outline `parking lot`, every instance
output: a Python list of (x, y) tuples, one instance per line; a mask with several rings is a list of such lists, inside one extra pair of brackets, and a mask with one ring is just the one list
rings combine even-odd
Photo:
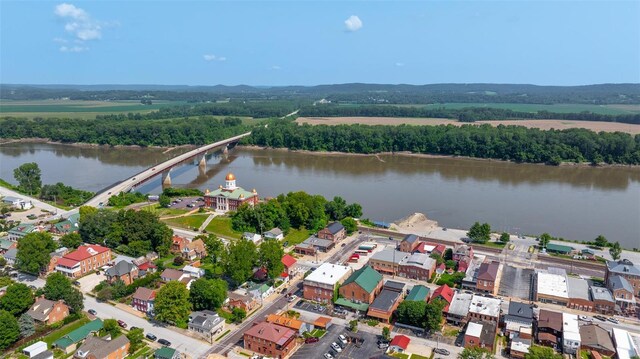
[(331, 343), (339, 341), (338, 335), (342, 334), (348, 337), (348, 332), (345, 327), (338, 325), (332, 325), (318, 343), (305, 344), (290, 358), (295, 359), (321, 359), (325, 353), (330, 353), (335, 359), (362, 359), (369, 358), (375, 355), (381, 354), (385, 351), (377, 348), (377, 336), (373, 334), (361, 331), (357, 333), (357, 336), (363, 339), (363, 343), (359, 346), (353, 343), (348, 343), (344, 349), (339, 354), (331, 348)]
[(80, 288), (81, 292), (86, 293), (90, 292), (102, 281), (106, 279), (105, 275), (103, 270), (100, 274), (93, 273), (77, 280), (80, 284)]
[(306, 301), (304, 300), (299, 300), (295, 305), (294, 307), (303, 310), (320, 314), (326, 314), (327, 310), (327, 308), (323, 306), (314, 304)]
[(504, 265), (498, 295), (507, 297), (518, 298), (525, 300), (531, 300), (531, 283), (534, 270), (506, 265)]
[(182, 209), (189, 210), (200, 207), (204, 206), (204, 200), (198, 200), (202, 197), (185, 197), (181, 198), (177, 198), (173, 200), (169, 207), (176, 209)]
[(32, 286), (36, 288), (40, 288), (44, 287), (45, 283), (45, 280), (41, 278), (28, 274), (19, 272), (15, 278), (14, 278), (17, 282), (22, 283), (28, 286)]

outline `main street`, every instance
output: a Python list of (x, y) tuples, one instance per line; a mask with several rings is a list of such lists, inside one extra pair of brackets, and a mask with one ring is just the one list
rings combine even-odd
[(108, 303), (98, 301), (94, 298), (84, 294), (84, 304), (85, 310), (92, 309), (97, 310), (97, 317), (103, 319), (116, 319), (123, 320), (129, 327), (133, 326), (144, 329), (144, 334), (151, 333), (159, 338), (166, 339), (172, 343), (171, 347), (189, 355), (193, 358), (201, 358), (206, 356), (206, 352), (210, 349), (210, 344), (191, 337), (157, 324), (152, 323), (143, 318), (141, 318)]

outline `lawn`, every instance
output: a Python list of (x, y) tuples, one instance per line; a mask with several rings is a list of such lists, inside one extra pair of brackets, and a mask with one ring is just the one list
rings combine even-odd
[(46, 342), (48, 345), (52, 345), (52, 343), (66, 335), (72, 331), (79, 328), (90, 321), (89, 319), (85, 317), (75, 322), (71, 323), (66, 326), (61, 328), (58, 330), (53, 332), (41, 339), (41, 340)]
[(304, 228), (300, 229), (290, 229), (289, 232), (284, 238), (283, 243), (284, 241), (288, 242), (288, 246), (293, 246), (298, 244), (302, 242), (308, 238), (311, 234), (309, 231)]
[(479, 246), (484, 246), (496, 248), (503, 248), (506, 244), (505, 242), (501, 242), (497, 241), (495, 242), (491, 242), (481, 243), (483, 244), (478, 243)]
[(413, 359), (429, 359), (429, 357), (427, 357), (417, 354), (412, 354), (410, 358)]
[(189, 212), (190, 210), (183, 209), (167, 208), (161, 208), (157, 203), (152, 205), (144, 207), (142, 209), (153, 213), (159, 216), (159, 217), (174, 216), (181, 215)]
[(231, 238), (240, 239), (243, 233), (232, 230), (231, 225), (231, 217), (226, 217), (218, 216), (213, 219), (205, 229), (207, 233), (211, 233), (227, 238)]
[(393, 357), (403, 359), (408, 359), (410, 358), (408, 354), (402, 353), (394, 353), (390, 355)]
[(117, 113), (138, 113), (148, 112), (162, 108), (177, 105), (185, 103), (178, 101), (156, 101), (151, 105), (144, 105), (137, 101), (94, 101), (72, 100), (42, 100), (20, 101), (2, 100), (0, 107), (0, 116), (37, 117), (64, 117), (90, 119), (100, 114)]
[(208, 218), (209, 214), (195, 214), (187, 216), (165, 219), (161, 220), (167, 224), (167, 225), (177, 227), (188, 229), (198, 229), (204, 222)]

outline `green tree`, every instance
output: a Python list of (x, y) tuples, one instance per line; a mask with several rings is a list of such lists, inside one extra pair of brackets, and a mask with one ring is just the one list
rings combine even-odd
[(383, 340), (388, 341), (390, 340), (390, 331), (389, 327), (385, 326), (382, 330), (382, 336)]
[(417, 327), (424, 328), (426, 323), (425, 322), (425, 318), (427, 302), (423, 301), (403, 301), (398, 307), (396, 311), (397, 321), (401, 323)]
[(102, 332), (106, 334), (111, 335), (111, 339), (114, 339), (120, 336), (122, 332), (120, 327), (116, 319), (105, 319), (103, 322), (103, 327)]
[(350, 217), (346, 217), (339, 222), (344, 226), (347, 233), (349, 235), (356, 231), (357, 229), (357, 223), (354, 219)]
[(4, 296), (0, 297), (0, 307), (15, 316), (27, 311), (34, 302), (33, 292), (25, 284), (19, 283), (15, 283), (8, 287)]
[(184, 283), (176, 281), (170, 281), (157, 291), (154, 308), (155, 314), (155, 318), (160, 321), (176, 325), (180, 327), (186, 325), (191, 308), (191, 304), (189, 300), (189, 292)]
[(607, 247), (609, 244), (608, 240), (603, 235), (599, 235), (594, 239), (596, 246), (601, 247)]
[(562, 355), (555, 352), (552, 348), (543, 346), (535, 345), (531, 345), (528, 352), (524, 355), (525, 359), (562, 359)]
[(170, 197), (164, 194), (161, 194), (159, 197), (158, 202), (160, 207), (165, 208), (169, 207), (171, 201)]
[(31, 163), (26, 163), (20, 166), (14, 170), (14, 177), (19, 184), (20, 189), (30, 194), (30, 195), (38, 193), (42, 185), (41, 178), (41, 172), (39, 168), (37, 163), (33, 162)]
[(500, 237), (500, 241), (504, 243), (506, 243), (510, 241), (510, 237), (509, 233), (505, 232), (503, 232)]
[(442, 318), (443, 320), (442, 312), (445, 306), (445, 302), (441, 300), (436, 300), (427, 304), (425, 308), (425, 329), (432, 332), (440, 330), (442, 326)]
[(226, 297), (227, 289), (227, 282), (220, 279), (210, 279), (200, 278), (192, 283), (189, 293), (189, 298), (194, 310), (210, 310), (214, 311), (221, 307)]
[(201, 239), (205, 245), (207, 252), (207, 259), (216, 267), (220, 265), (226, 253), (225, 244), (216, 235), (212, 234), (208, 234), (207, 236), (201, 235), (196, 236), (193, 240)]
[(242, 283), (252, 276), (255, 263), (257, 263), (258, 255), (256, 247), (254, 243), (245, 239), (239, 239), (241, 240), (232, 241), (227, 248), (227, 254), (225, 257), (225, 272), (237, 285)]
[(444, 263), (444, 260), (442, 256), (436, 253), (432, 253), (431, 255), (430, 253), (430, 258), (434, 259), (436, 261), (436, 265), (438, 266), (443, 263)]
[(61, 245), (71, 250), (78, 248), (83, 243), (80, 234), (76, 232), (72, 232), (74, 233), (69, 233), (62, 236), (59, 241)]
[(489, 241), (490, 237), (491, 229), (489, 224), (487, 223), (480, 224), (479, 222), (475, 222), (468, 232), (467, 231), (467, 235), (473, 242), (480, 243), (485, 243)]
[(35, 326), (34, 319), (26, 313), (24, 313), (19, 317), (18, 321), (20, 333), (21, 337), (27, 337), (34, 334), (35, 332)]
[(54, 251), (57, 247), (57, 245), (50, 234), (45, 232), (33, 232), (26, 235), (18, 241), (16, 260), (17, 260), (17, 268), (22, 271), (35, 275), (37, 275), (46, 268), (50, 261), (50, 253)]
[(105, 302), (111, 300), (113, 297), (113, 290), (111, 286), (107, 286), (98, 291), (96, 298), (100, 301), (104, 301)]
[(261, 242), (259, 246), (259, 264), (265, 267), (267, 271), (269, 278), (277, 278), (284, 270), (284, 265), (281, 260), (284, 255), (284, 251), (282, 246), (279, 241), (273, 240), (266, 240)]
[(18, 322), (16, 318), (10, 313), (4, 310), (0, 310), (0, 350), (4, 350), (17, 341), (20, 336), (20, 330)]
[(246, 311), (243, 309), (238, 307), (234, 307), (232, 311), (232, 322), (236, 324), (238, 324), (242, 322), (246, 317)]
[(144, 337), (143, 330), (142, 328), (136, 328), (134, 329), (129, 331), (126, 335), (126, 336), (129, 340), (130, 341), (129, 354), (132, 354), (136, 352), (143, 345), (143, 341)]
[(325, 210), (331, 220), (340, 220), (345, 217), (346, 202), (342, 197), (336, 196), (330, 201), (325, 204)]
[(362, 207), (360, 204), (356, 203), (352, 203), (352, 204), (347, 205), (345, 209), (345, 215), (348, 217), (356, 218), (360, 218), (362, 215)]
[(5, 258), (4, 257), (0, 257), (0, 268), (4, 268), (6, 266), (7, 262)]
[(349, 321), (349, 328), (351, 332), (357, 332), (358, 328), (358, 320), (354, 319), (354, 320)]
[(616, 241), (611, 247), (609, 250), (609, 252), (612, 257), (614, 261), (619, 259), (622, 252), (622, 249), (619, 243), (619, 242)]
[(45, 298), (53, 301), (62, 300), (69, 306), (71, 311), (77, 313), (81, 312), (84, 307), (82, 294), (78, 289), (74, 288), (69, 279), (64, 274), (56, 272), (51, 274), (47, 277), (43, 292)]
[(452, 248), (447, 248), (443, 254), (443, 259), (446, 260), (451, 260), (452, 258), (453, 252)]
[(457, 262), (453, 260), (448, 260), (444, 262), (447, 269), (454, 269), (454, 271), (457, 264)]
[(458, 355), (458, 359), (495, 359), (495, 356), (487, 350), (482, 348), (474, 347), (469, 347), (471, 348), (466, 348)]
[(539, 246), (542, 248), (546, 248), (546, 247), (549, 243), (552, 238), (553, 240), (553, 237), (547, 233), (543, 233), (539, 238)]

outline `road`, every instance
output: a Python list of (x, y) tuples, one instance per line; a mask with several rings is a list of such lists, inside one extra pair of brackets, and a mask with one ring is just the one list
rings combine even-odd
[(151, 333), (155, 335), (160, 339), (161, 338), (168, 340), (172, 343), (171, 347), (189, 355), (193, 358), (201, 358), (206, 356), (205, 354), (211, 346), (207, 343), (185, 335), (167, 328), (151, 323), (144, 319), (136, 316), (107, 303), (95, 301), (95, 298), (85, 295), (84, 300), (85, 310), (92, 309), (97, 310), (97, 317), (103, 319), (119, 319), (127, 323), (129, 327), (133, 326), (143, 328), (145, 333)]

